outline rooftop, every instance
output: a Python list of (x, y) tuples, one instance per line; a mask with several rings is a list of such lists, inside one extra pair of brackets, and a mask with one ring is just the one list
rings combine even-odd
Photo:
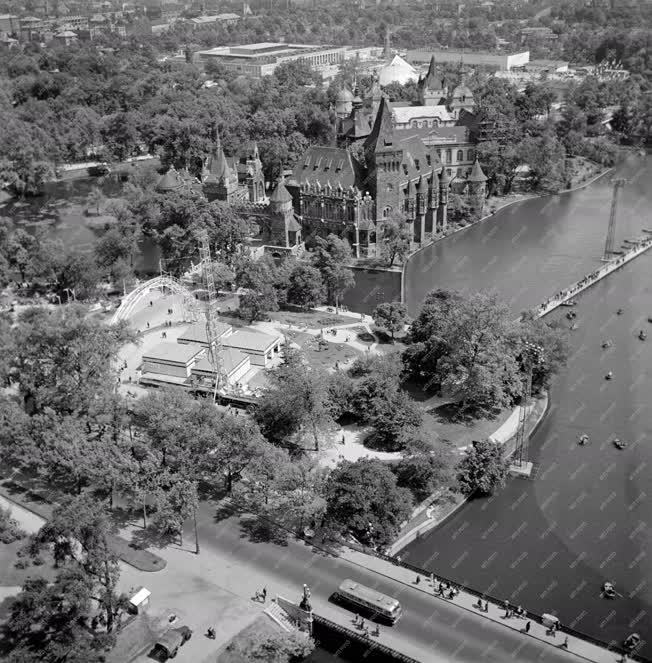
[[(221, 362), (223, 369), (227, 376), (240, 367), (249, 360), (248, 356), (244, 353), (237, 349), (223, 346), (219, 352)], [(192, 372), (213, 373), (213, 367), (208, 357), (204, 356), (193, 367)]]
[(361, 168), (348, 150), (341, 148), (318, 146), (313, 146), (300, 158), (293, 171), (291, 180), (298, 185), (304, 182), (319, 182), (323, 187), (329, 183), (335, 188), (340, 184), (343, 190), (356, 185), (361, 181)]
[[(179, 343), (195, 343), (203, 345), (208, 345), (208, 340), (207, 335), (206, 324), (202, 322), (199, 322), (189, 326), (179, 335), (178, 340)], [(219, 322), (215, 322), (216, 331), (219, 337), (221, 337), (231, 332), (232, 328), (230, 325)]]
[(281, 340), (281, 336), (275, 336), (261, 332), (245, 330), (239, 330), (222, 341), (223, 347), (230, 347), (240, 349), (247, 351), (265, 352)]
[(155, 346), (143, 355), (143, 361), (164, 361), (176, 363), (188, 364), (200, 353), (204, 352), (204, 349), (195, 345), (187, 345), (171, 342), (162, 342)]
[(404, 124), (409, 122), (413, 119), (430, 118), (438, 118), (444, 121), (454, 121), (455, 119), (448, 110), (445, 105), (419, 106), (396, 107), (395, 105), (392, 105), (392, 113), (396, 122), (400, 124)]

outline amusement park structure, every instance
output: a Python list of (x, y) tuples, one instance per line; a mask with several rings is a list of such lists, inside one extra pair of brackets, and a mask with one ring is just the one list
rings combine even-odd
[(613, 180), (613, 190), (608, 229), (602, 261), (609, 261), (613, 256), (614, 250), (615, 234), (617, 215), (618, 198), (619, 190), (626, 182), (626, 180), (622, 178), (617, 178)]

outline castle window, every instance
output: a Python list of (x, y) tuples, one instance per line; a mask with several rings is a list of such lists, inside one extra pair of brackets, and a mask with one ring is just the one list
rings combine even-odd
[(436, 152), (439, 159), (441, 161), (442, 156), (442, 152), (441, 149), (437, 149)]
[(461, 168), (457, 168), (457, 177), (461, 177), (463, 173), (463, 169)]
[(415, 159), (415, 168), (418, 170), (420, 170), (420, 161), (417, 159)]
[(449, 149), (447, 149), (445, 155), (446, 162), (447, 164), (451, 163), (452, 159), (452, 151)]
[(457, 153), (457, 161), (460, 162), (464, 160), (464, 155), (462, 150), (458, 150)]
[(469, 149), (467, 153), (467, 160), (469, 161), (473, 161), (474, 159), (474, 151), (473, 149)]
[(448, 168), (447, 171), (448, 176), (451, 177), (452, 175), (452, 169)]
[(431, 166), (431, 156), (428, 152), (426, 155), (426, 161), (428, 166)]

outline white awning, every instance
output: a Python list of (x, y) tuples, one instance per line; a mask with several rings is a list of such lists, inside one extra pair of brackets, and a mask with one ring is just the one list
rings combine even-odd
[(151, 594), (149, 590), (143, 587), (132, 597), (129, 600), (130, 603), (136, 607), (140, 606), (143, 603), (148, 599)]

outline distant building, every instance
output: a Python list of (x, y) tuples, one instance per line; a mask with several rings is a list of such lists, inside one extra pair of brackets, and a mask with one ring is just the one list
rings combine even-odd
[(200, 16), (186, 20), (188, 23), (197, 26), (212, 24), (219, 24), (227, 27), (229, 26), (236, 25), (240, 19), (239, 15), (232, 13), (225, 13), (209, 16)]
[(4, 34), (8, 36), (19, 33), (20, 29), (20, 20), (17, 16), (9, 14), (0, 15), (0, 34)]
[(553, 32), (551, 28), (547, 27), (529, 27), (521, 30), (521, 43), (530, 43), (540, 41), (552, 41), (558, 39), (558, 35)]
[(226, 349), (234, 349), (247, 355), (252, 365), (267, 366), (276, 354), (278, 354), (283, 343), (283, 339), (281, 336), (255, 331), (251, 329), (241, 329), (236, 331), (222, 340), (221, 345)]
[(406, 59), (410, 63), (414, 65), (424, 64), (430, 62), (433, 56), (438, 63), (462, 63), (468, 66), (481, 66), (494, 68), (498, 70), (509, 70), (515, 67), (523, 66), (529, 62), (529, 51), (509, 54), (495, 53), (486, 53), (466, 51), (455, 51), (446, 49), (432, 50), (415, 49), (408, 51)]
[(569, 72), (569, 63), (566, 61), (542, 59), (538, 59), (536, 60), (532, 60), (525, 65), (524, 70), (529, 72), (553, 74), (564, 73)]
[(76, 33), (69, 30), (62, 30), (54, 35), (53, 40), (57, 42), (58, 44), (68, 46), (75, 42), (78, 38)]
[(294, 61), (305, 61), (318, 71), (322, 67), (327, 67), (331, 65), (338, 65), (345, 60), (346, 47), (336, 47), (283, 43), (263, 42), (263, 43), (235, 46), (226, 46), (195, 52), (194, 57), (197, 63), (205, 63), (211, 61), (217, 62), (229, 71), (254, 77), (261, 77), (273, 74), (276, 68), (283, 63)]
[(392, 83), (399, 83), (403, 85), (411, 81), (416, 81), (418, 78), (418, 73), (415, 68), (398, 55), (395, 55), (391, 62), (381, 67), (378, 71), (379, 82), (383, 87)]

